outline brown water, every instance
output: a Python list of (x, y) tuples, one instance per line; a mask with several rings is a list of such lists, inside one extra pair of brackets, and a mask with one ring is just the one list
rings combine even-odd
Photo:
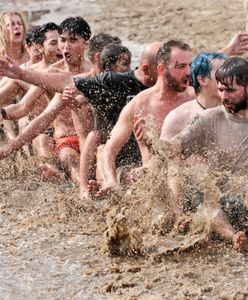
[[(15, 165), (12, 158), (0, 163), (1, 167), (0, 238), (0, 299), (196, 299), (248, 299), (247, 257), (232, 250), (230, 245), (211, 241), (201, 243), (206, 236), (202, 233), (188, 238), (183, 237), (174, 239), (170, 237), (166, 239), (161, 229), (164, 225), (162, 215), (166, 213), (166, 197), (161, 190), (166, 189), (164, 180), (159, 180), (154, 177), (144, 179), (132, 189), (132, 195), (122, 199), (118, 215), (113, 209), (116, 205), (115, 199), (98, 201), (95, 208), (85, 208), (78, 199), (78, 189), (67, 183), (57, 185), (42, 183), (33, 171), (27, 171), (35, 169), (32, 160), (15, 159)], [(124, 255), (118, 256), (108, 255), (103, 233), (107, 228), (106, 224), (114, 237), (116, 225), (118, 225), (118, 238), (121, 243), (115, 249), (123, 249)], [(125, 231), (131, 239), (123, 246)], [(186, 240), (186, 250), (177, 251)], [(112, 219), (108, 212), (112, 208)]]
[[(78, 189), (69, 183), (51, 184), (41, 182), (35, 172), (34, 162), (12, 157), (0, 162), (0, 299), (145, 299), (248, 299), (248, 287), (247, 256), (233, 250), (229, 244), (213, 241), (209, 237), (208, 225), (211, 220), (211, 214), (202, 213), (202, 222), (195, 224), (200, 229), (188, 236), (183, 236), (173, 239), (166, 235), (165, 224), (169, 224), (168, 206), (166, 201), (169, 197), (166, 184), (167, 172), (166, 164), (148, 175), (133, 187), (130, 195), (121, 200), (120, 205), (116, 205), (116, 199), (97, 201), (94, 208), (86, 207), (78, 200)], [(70, 14), (78, 15), (79, 8), (88, 13), (89, 20), (101, 20), (100, 16), (106, 21), (111, 11), (105, 12), (105, 2), (101, 1), (32, 1), (13, 1), (1, 0), (0, 9), (19, 8), (27, 11), (32, 18), (32, 11), (51, 10), (39, 19), (35, 19), (34, 24), (49, 21), (59, 22)], [(202, 184), (199, 188), (207, 191), (209, 203), (216, 196), (214, 184), (206, 170), (198, 166), (185, 169), (186, 175), (198, 174)], [(217, 5), (220, 13), (225, 8), (226, 2), (209, 1), (212, 11)], [(149, 42), (138, 38), (129, 40), (137, 45)], [(136, 20), (137, 14), (134, 8), (129, 20)], [(241, 4), (235, 2), (229, 11), (233, 11)], [(181, 14), (184, 9), (183, 2), (179, 0), (181, 7), (177, 12)], [(233, 27), (240, 22), (240, 15), (233, 23)], [(112, 256), (108, 252), (115, 252), (124, 255)], [(201, 16), (210, 13), (207, 6)], [(164, 33), (160, 36), (170, 35), (169, 29)], [(200, 11), (192, 11), (196, 18)], [(145, 16), (145, 5), (140, 17)], [(227, 15), (228, 11), (224, 11), (225, 18), (231, 19)], [(148, 11), (154, 21), (153, 11)], [(93, 28), (99, 26), (97, 22), (92, 24)], [(136, 36), (133, 27), (131, 37)], [(129, 33), (124, 37), (128, 42)], [(150, 35), (152, 31), (152, 21), (150, 25)], [(190, 193), (192, 187), (186, 185)], [(92, 18), (92, 9), (96, 16)], [(168, 9), (168, 15), (174, 12)], [(235, 178), (234, 185), (240, 179)], [(122, 20), (119, 14), (117, 21)], [(222, 32), (227, 31), (227, 25)], [(167, 14), (167, 21), (171, 20)]]

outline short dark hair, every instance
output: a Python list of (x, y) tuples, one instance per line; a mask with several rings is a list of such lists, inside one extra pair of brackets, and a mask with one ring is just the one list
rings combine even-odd
[(172, 39), (162, 45), (158, 51), (156, 59), (158, 65), (160, 63), (166, 65), (169, 63), (171, 55), (170, 57), (170, 55), (173, 47), (174, 48), (178, 48), (181, 50), (187, 51), (191, 51), (191, 49), (189, 45), (179, 40), (174, 40)]
[(108, 71), (111, 70), (111, 66), (116, 63), (123, 53), (127, 53), (131, 59), (131, 53), (129, 49), (124, 46), (120, 44), (115, 43), (111, 43), (111, 44), (106, 45), (101, 52), (100, 57), (100, 62), (101, 66), (104, 71)]
[(108, 34), (103, 33), (99, 33), (91, 38), (89, 42), (88, 49), (88, 56), (90, 60), (92, 60), (95, 53), (97, 52), (101, 52), (105, 46), (111, 43), (116, 43), (121, 44), (121, 40), (117, 37), (114, 37)]
[(244, 58), (243, 57), (235, 56), (236, 57), (231, 57), (226, 60), (217, 70), (215, 75), (216, 79), (216, 81), (221, 83), (227, 86), (228, 85), (233, 84), (234, 79), (235, 79), (238, 85), (244, 86), (248, 86), (248, 61)]
[(37, 40), (37, 35), (36, 33), (38, 29), (39, 31), (40, 26), (36, 25), (38, 26), (31, 26), (26, 33), (25, 38), (25, 43), (29, 46), (31, 46), (32, 43), (38, 43)]
[(35, 38), (38, 44), (43, 45), (46, 38), (45, 35), (45, 33), (56, 30), (58, 30), (58, 25), (52, 22), (48, 22), (40, 26), (37, 31), (34, 32)]
[(74, 36), (78, 35), (84, 38), (86, 41), (89, 40), (89, 39), (91, 35), (91, 30), (89, 25), (82, 17), (78, 16), (79, 17), (70, 17), (64, 20), (59, 26), (59, 34), (61, 34), (65, 31), (69, 31), (70, 35)]

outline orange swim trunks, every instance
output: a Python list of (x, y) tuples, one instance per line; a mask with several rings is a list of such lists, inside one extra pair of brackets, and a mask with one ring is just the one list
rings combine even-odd
[(56, 150), (58, 153), (61, 149), (66, 148), (68, 147), (73, 149), (80, 153), (80, 147), (79, 140), (77, 136), (66, 136), (68, 137), (63, 137), (58, 139), (56, 143)]

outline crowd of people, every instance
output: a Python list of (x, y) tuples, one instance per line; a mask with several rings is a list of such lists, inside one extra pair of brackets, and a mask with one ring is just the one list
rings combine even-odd
[[(146, 169), (152, 167), (154, 154), (153, 143), (159, 141), (165, 150), (174, 154), (169, 157), (178, 162), (176, 166), (180, 169), (180, 162), (193, 155), (207, 165), (209, 157), (208, 152), (217, 154), (219, 150), (226, 152), (225, 161), (219, 160), (221, 167), (234, 172), (247, 168), (247, 138), (246, 127), (248, 123), (248, 61), (240, 55), (248, 49), (248, 33), (237, 33), (227, 46), (212, 52), (199, 53), (194, 59), (190, 45), (174, 38), (167, 41), (153, 41), (142, 51), (137, 68), (131, 69), (132, 54), (119, 37), (103, 33), (92, 36), (90, 26), (82, 17), (68, 17), (59, 25), (51, 22), (38, 26), (32, 26), (28, 29), (20, 12), (11, 11), (2, 13), (0, 19), (0, 102), (0, 119), (4, 134), (3, 144), (0, 148), (0, 160), (19, 149), (27, 158), (34, 155), (38, 158), (37, 171), (43, 180), (52, 181), (70, 180), (79, 187), (81, 201), (87, 201), (116, 192), (123, 186), (130, 185), (136, 176), (144, 176)], [(231, 199), (220, 199), (221, 208), (214, 221), (214, 232), (233, 242), (236, 250), (247, 250), (248, 244), (245, 228), (238, 228), (232, 221), (232, 215), (227, 208), (231, 205), (241, 207), (246, 216), (248, 212), (243, 198)], [(175, 217), (175, 224), (183, 215), (180, 186), (180, 177), (173, 176), (172, 180), (168, 182), (174, 200), (171, 207)], [(185, 218), (179, 226), (184, 227), (190, 222)], [(152, 134), (148, 125), (150, 121), (154, 124)]]

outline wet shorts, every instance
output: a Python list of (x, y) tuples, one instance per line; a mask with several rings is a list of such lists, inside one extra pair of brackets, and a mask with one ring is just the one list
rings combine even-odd
[(56, 151), (58, 152), (64, 148), (71, 148), (75, 150), (79, 153), (80, 153), (80, 145), (79, 140), (77, 136), (66, 136), (68, 137), (63, 137), (58, 139), (56, 143)]

